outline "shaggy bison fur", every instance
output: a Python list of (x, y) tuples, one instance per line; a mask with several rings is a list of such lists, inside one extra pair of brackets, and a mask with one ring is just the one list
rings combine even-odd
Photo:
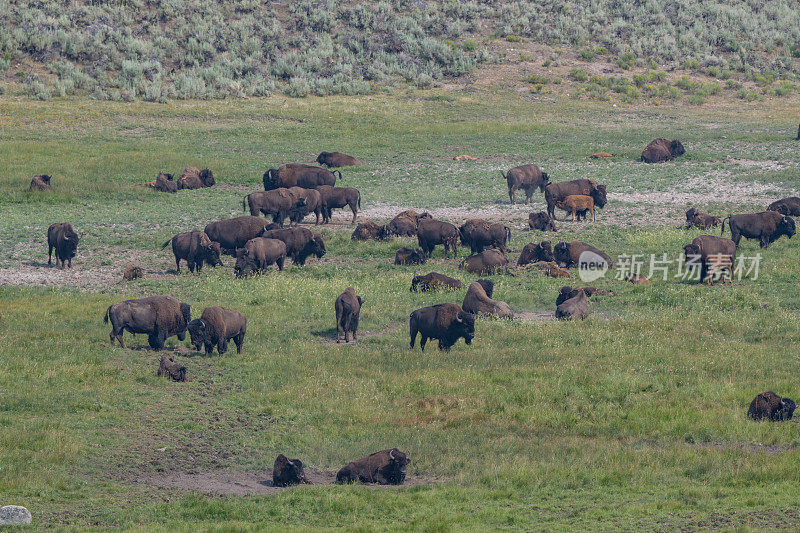
[(665, 138), (657, 138), (650, 143), (643, 151), (641, 155), (640, 161), (648, 163), (656, 163), (670, 161), (684, 154), (685, 150), (681, 142), (677, 140), (669, 141)]
[(783, 398), (771, 391), (767, 391), (756, 396), (749, 405), (748, 416), (754, 420), (759, 420), (766, 419), (770, 421), (778, 421), (791, 420), (796, 406), (795, 402), (788, 398)]
[(339, 470), (336, 477), (336, 482), (341, 484), (346, 483), (377, 483), (383, 485), (402, 485), (405, 479), (405, 470), (409, 462), (407, 455), (396, 448), (392, 448), (374, 453), (364, 458), (351, 462)]
[(165, 242), (161, 248), (166, 248), (171, 242), (176, 265), (177, 273), (180, 273), (180, 260), (186, 260), (190, 272), (195, 272), (195, 267), (199, 273), (204, 263), (208, 264), (212, 267), (223, 264), (220, 259), (221, 248), (219, 243), (211, 240), (205, 232), (197, 231), (191, 231), (177, 234), (171, 239)]
[(516, 202), (514, 197), (516, 190), (523, 190), (525, 193), (525, 204), (530, 203), (534, 192), (538, 187), (542, 193), (549, 182), (549, 176), (540, 170), (538, 166), (534, 164), (527, 164), (512, 168), (506, 173), (501, 173), (507, 182), (509, 199), (512, 205)]
[(123, 274), (123, 281), (130, 281), (144, 277), (142, 268), (138, 266), (134, 266), (129, 264), (125, 268)]
[(434, 292), (440, 290), (454, 290), (463, 288), (463, 283), (458, 280), (436, 272), (432, 272), (425, 275), (418, 275), (414, 276), (411, 283), (410, 292), (419, 292), (417, 291)]
[(336, 181), (336, 173), (341, 180), (341, 172), (337, 171), (333, 172), (327, 169), (310, 165), (298, 163), (290, 163), (282, 166), (278, 169), (269, 169), (263, 176), (263, 184), (266, 191), (273, 190), (279, 188), (287, 188), (297, 186), (310, 189), (316, 188), (322, 185), (327, 185), (334, 186)]
[(168, 173), (159, 173), (156, 178), (153, 187), (160, 192), (177, 193), (178, 189), (178, 185), (176, 183), (173, 179), (173, 175)]
[(201, 170), (196, 167), (187, 167), (182, 173), (177, 183), (178, 189), (191, 189), (189, 190), (204, 188), (214, 186), (215, 182), (212, 171), (208, 169)]
[(403, 247), (397, 250), (394, 263), (396, 265), (419, 265), (423, 264), (428, 260), (424, 252), (420, 249), (414, 249)]
[(459, 229), (462, 246), (469, 246), (472, 254), (481, 252), (486, 248), (497, 248), (504, 252), (507, 252), (507, 242), (511, 237), (510, 229), (505, 225), (498, 223), (492, 223), (482, 219), (468, 219)]
[(357, 158), (340, 152), (321, 152), (316, 159), (316, 163), (330, 167), (357, 166), (363, 165)]
[(289, 460), (284, 454), (279, 454), (274, 462), (273, 471), (273, 486), (280, 487), (284, 487), (309, 482), (305, 475), (303, 463), (298, 459)]
[(470, 345), (475, 334), (474, 326), (475, 318), (472, 314), (464, 311), (458, 304), (450, 303), (444, 303), (415, 310), (410, 316), (410, 347), (413, 349), (418, 332), (420, 336), (420, 345), (422, 352), (429, 338), (438, 339), (439, 350), (449, 351), (459, 338), (464, 338), (466, 344)]
[(347, 344), (352, 340), (356, 340), (359, 321), (360, 309), (366, 299), (357, 296), (353, 287), (348, 287), (342, 294), (338, 296), (335, 302), (336, 323), (337, 333), (337, 343), (341, 342), (342, 336)]
[(262, 237), (281, 240), (286, 244), (286, 255), (292, 259), (293, 264), (300, 266), (304, 265), (308, 257), (314, 255), (318, 258), (322, 258), (326, 252), (324, 238), (321, 234), (313, 233), (309, 230), (305, 228), (293, 228), (289, 229), (282, 229), (264, 230), (261, 235)]
[(591, 196), (596, 207), (603, 209), (607, 202), (607, 195), (606, 186), (589, 179), (578, 179), (569, 181), (549, 184), (545, 189), (545, 198), (547, 205), (547, 214), (554, 219), (554, 210), (558, 203), (563, 202), (568, 196), (575, 195), (580, 195)]
[(71, 268), (71, 260), (75, 257), (79, 240), (79, 236), (73, 229), (70, 223), (54, 223), (48, 229), (47, 240), (48, 238), (48, 265), (52, 265), (52, 255), (54, 250), (56, 257), (56, 266), (60, 265), (63, 270), (65, 263)]
[(556, 227), (553, 218), (546, 212), (533, 212), (529, 214), (529, 225), (530, 229), (544, 231), (549, 231), (556, 232)]
[(738, 246), (742, 235), (746, 238), (759, 240), (761, 248), (765, 248), (784, 234), (790, 239), (796, 234), (795, 220), (790, 217), (774, 211), (765, 211), (758, 213), (750, 214), (730, 215), (722, 221), (721, 235), (725, 232), (725, 220), (729, 221), (732, 241)]
[[(494, 316), (500, 318), (513, 318), (513, 313), (509, 305), (505, 302), (493, 300), (487, 293), (482, 283), (478, 282), (474, 282), (470, 284), (462, 304), (463, 310), (474, 315)], [(490, 280), (481, 280), (485, 282)]]
[(276, 264), (279, 270), (282, 271), (287, 254), (287, 249), (285, 243), (281, 240), (269, 238), (256, 237), (247, 242), (243, 248), (237, 250), (234, 271), (237, 278), (252, 275), (265, 273), (270, 265)]
[(168, 356), (166, 353), (161, 356), (159, 367), (157, 374), (159, 376), (168, 376), (172, 381), (179, 382), (187, 382), (187, 370), (185, 366), (174, 361), (174, 358)]
[(529, 243), (524, 246), (517, 262), (517, 266), (522, 266), (540, 261), (555, 262), (555, 258), (550, 241), (543, 241), (537, 244)]
[(421, 220), (432, 218), (430, 214), (426, 212), (420, 213), (413, 210), (407, 210), (400, 213), (384, 227), (382, 236), (397, 236), (401, 237), (406, 236), (416, 236), (419, 224)]
[(52, 187), (50, 182), (52, 177), (48, 175), (37, 175), (32, 178), (30, 183), (29, 190), (51, 191)]
[(371, 221), (364, 221), (366, 222), (359, 223), (351, 235), (351, 239), (359, 241), (373, 240), (377, 240), (381, 239), (384, 232), (384, 228)]
[(162, 349), (167, 338), (176, 335), (180, 341), (184, 341), (188, 324), (191, 319), (191, 310), (188, 304), (179, 302), (170, 296), (160, 295), (137, 299), (128, 300), (111, 305), (107, 310), (104, 316), (104, 323), (111, 322), (112, 328), (110, 339), (113, 345), (115, 338), (123, 348), (123, 336), (124, 329), (133, 334), (147, 334), (149, 345), (154, 349), (158, 350)]
[(188, 323), (188, 329), (191, 339), (192, 346), (198, 351), (204, 346), (206, 355), (210, 355), (216, 345), (220, 356), (227, 351), (228, 340), (233, 339), (237, 349), (237, 353), (241, 353), (244, 337), (246, 333), (247, 319), (242, 313), (217, 306), (209, 306), (204, 309), (200, 319), (195, 319)]
[(767, 209), (769, 211), (774, 211), (784, 215), (796, 216), (800, 216), (800, 197), (787, 197), (770, 204)]

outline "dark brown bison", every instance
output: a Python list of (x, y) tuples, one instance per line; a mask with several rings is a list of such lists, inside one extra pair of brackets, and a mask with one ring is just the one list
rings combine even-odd
[(187, 326), (191, 339), (192, 346), (198, 351), (204, 346), (206, 355), (210, 355), (216, 345), (220, 356), (227, 351), (228, 340), (233, 339), (237, 349), (237, 353), (241, 353), (244, 337), (246, 333), (247, 319), (242, 313), (219, 306), (209, 306), (204, 309), (200, 319), (192, 320)]
[(444, 303), (415, 310), (410, 316), (410, 346), (413, 350), (417, 334), (420, 334), (420, 345), (422, 352), (429, 338), (438, 339), (438, 345), (440, 350), (448, 351), (462, 336), (466, 344), (470, 345), (475, 334), (474, 324), (476, 319), (472, 314), (464, 311), (458, 304), (450, 303)]
[(556, 231), (556, 227), (554, 222), (550, 215), (546, 212), (533, 212), (529, 214), (529, 227), (534, 230), (547, 231)]
[(337, 343), (341, 342), (342, 335), (347, 344), (352, 340), (356, 340), (361, 306), (366, 300), (356, 295), (355, 291), (352, 287), (348, 287), (335, 301), (335, 305), (337, 336)]
[(279, 454), (274, 463), (273, 472), (273, 486), (280, 487), (284, 487), (309, 482), (305, 475), (303, 463), (298, 459), (291, 460), (282, 454)]
[(463, 283), (458, 280), (436, 272), (432, 272), (425, 275), (417, 275), (412, 278), (410, 292), (416, 292), (420, 291), (433, 292), (440, 290), (454, 290), (463, 288)]
[(479, 282), (474, 282), (470, 284), (462, 304), (463, 310), (474, 315), (478, 315), (493, 316), (499, 318), (513, 318), (513, 313), (509, 305), (505, 302), (493, 300), (487, 293), (483, 285)]
[(700, 229), (707, 229), (721, 224), (721, 220), (717, 217), (709, 214), (703, 213), (693, 207), (686, 211), (687, 228), (696, 227)]
[(564, 201), (568, 196), (575, 195), (582, 195), (591, 196), (596, 207), (601, 209), (607, 204), (607, 197), (606, 186), (589, 179), (579, 179), (569, 181), (549, 184), (545, 189), (545, 199), (547, 203), (547, 214), (554, 219), (554, 210), (557, 204)]
[(359, 241), (372, 240), (377, 240), (381, 239), (385, 232), (382, 226), (380, 226), (371, 221), (367, 221), (358, 224), (352, 234), (350, 239)]
[(160, 192), (177, 193), (178, 189), (177, 185), (173, 179), (173, 175), (168, 173), (159, 173), (153, 185), (154, 188)]
[(259, 236), (262, 231), (267, 225), (264, 219), (256, 216), (242, 216), (210, 223), (205, 227), (204, 231), (212, 241), (219, 243), (223, 252), (231, 255), (235, 255), (236, 249), (243, 247), (246, 242), (255, 237)]
[(507, 246), (507, 242), (511, 237), (510, 229), (505, 225), (498, 223), (493, 223), (480, 219), (468, 219), (459, 229), (462, 246), (469, 246), (472, 254), (481, 252), (486, 248), (497, 248), (504, 252), (508, 251)]
[(459, 231), (454, 225), (447, 222), (431, 219), (421, 219), (417, 231), (417, 236), (419, 245), (428, 258), (430, 257), (436, 245), (444, 245), (444, 256), (445, 258), (452, 249), (454, 259), (457, 255)]
[(670, 161), (684, 154), (685, 150), (681, 142), (677, 140), (669, 141), (664, 138), (657, 138), (650, 143), (643, 151), (641, 155), (640, 161), (648, 163), (656, 163)]
[(234, 271), (237, 278), (265, 273), (270, 265), (275, 264), (281, 272), (287, 255), (287, 248), (285, 243), (281, 240), (269, 238), (256, 237), (247, 242), (244, 247), (237, 250)]
[(356, 220), (358, 211), (361, 205), (361, 197), (360, 193), (357, 189), (349, 187), (335, 187), (324, 185), (318, 188), (322, 198), (322, 203), (325, 210), (323, 215), (325, 223), (329, 223), (332, 216), (333, 209), (346, 207), (347, 206), (351, 209), (353, 216), (351, 222), (353, 225)]
[(576, 295), (568, 299), (557, 305), (555, 316), (558, 320), (584, 319), (589, 316), (589, 311), (587, 301), (587, 297), (585, 291), (579, 291)]
[[(572, 266), (577, 266), (580, 268), (591, 268), (602, 267), (604, 262), (609, 269), (613, 263), (611, 259), (606, 253), (595, 247), (581, 241), (573, 241), (568, 243), (564, 242), (557, 244), (553, 250), (556, 262), (562, 266), (568, 268)], [(585, 253), (595, 254), (593, 255), (588, 255), (581, 257)]]
[(212, 171), (208, 169), (201, 170), (195, 167), (187, 167), (182, 173), (177, 183), (178, 189), (197, 189), (214, 186), (215, 182)]
[(380, 451), (346, 465), (337, 473), (336, 482), (340, 484), (347, 483), (377, 483), (383, 485), (402, 485), (405, 479), (405, 470), (409, 462), (407, 455), (396, 448)]
[(414, 249), (403, 247), (397, 250), (394, 263), (396, 265), (419, 265), (423, 264), (427, 261), (427, 257), (421, 249)]
[(296, 226), (307, 215), (311, 213), (315, 213), (315, 225), (319, 225), (321, 217), (325, 217), (324, 204), (321, 193), (316, 189), (307, 189), (299, 187), (292, 187), (288, 190), (294, 194), (297, 199), (301, 198), (305, 200), (303, 204), (290, 211), (290, 219)]
[(149, 345), (156, 350), (161, 350), (164, 346), (165, 340), (175, 334), (182, 342), (185, 338), (188, 324), (191, 319), (190, 305), (180, 302), (170, 296), (163, 296), (159, 295), (138, 299), (128, 300), (111, 305), (107, 310), (104, 316), (104, 323), (111, 322), (112, 328), (110, 339), (113, 345), (115, 337), (121, 345), (124, 349), (123, 336), (124, 329), (133, 334), (147, 334)]
[(71, 268), (71, 260), (75, 257), (79, 240), (79, 236), (73, 229), (70, 223), (54, 223), (48, 229), (47, 237), (48, 243), (48, 265), (52, 265), (52, 254), (55, 249), (56, 263), (56, 267), (60, 265), (63, 270), (65, 263)]
[(416, 236), (419, 224), (421, 220), (430, 219), (432, 218), (430, 214), (426, 212), (419, 213), (413, 210), (407, 210), (400, 213), (384, 227), (383, 233), (382, 237), (395, 236)]
[(294, 211), (306, 205), (306, 199), (295, 194), (291, 189), (283, 188), (279, 188), (274, 190), (260, 191), (249, 194), (243, 198), (242, 206), (244, 211), (248, 206), (251, 216), (257, 216), (261, 214), (268, 215), (272, 215), (273, 221), (283, 226), (284, 220)]
[(555, 258), (550, 241), (543, 241), (537, 244), (529, 243), (524, 246), (517, 262), (517, 266), (521, 266), (541, 261), (550, 262), (555, 262)]
[(287, 188), (297, 186), (310, 189), (316, 188), (322, 185), (327, 185), (334, 186), (336, 181), (336, 173), (341, 181), (341, 172), (337, 171), (332, 172), (324, 168), (298, 163), (290, 163), (282, 166), (278, 169), (270, 169), (263, 175), (263, 184), (266, 191), (282, 188)]
[(309, 230), (305, 228), (293, 228), (289, 229), (264, 230), (261, 236), (266, 238), (282, 240), (285, 243), (287, 256), (292, 259), (293, 264), (303, 266), (309, 256), (314, 255), (318, 258), (322, 258), (326, 252), (324, 238), (321, 234), (313, 233)]
[(559, 294), (556, 300), (556, 306), (558, 306), (565, 301), (570, 299), (578, 295), (578, 292), (584, 292), (587, 297), (592, 297), (595, 295), (605, 295), (614, 296), (615, 292), (604, 289), (599, 289), (591, 286), (587, 286), (578, 288), (574, 288), (570, 286), (562, 286), (559, 290)]
[(556, 202), (556, 207), (557, 207), (572, 215), (572, 221), (576, 221), (576, 215), (579, 222), (582, 218), (586, 219), (587, 212), (591, 213), (592, 221), (596, 221), (594, 206), (594, 201), (591, 196), (583, 195), (569, 195), (561, 201)]
[(128, 264), (125, 268), (123, 274), (123, 281), (130, 281), (144, 277), (143, 271), (141, 267)]
[(515, 203), (514, 193), (518, 190), (523, 190), (525, 193), (525, 204), (531, 202), (532, 196), (538, 187), (542, 193), (549, 182), (547, 173), (542, 172), (536, 164), (527, 164), (512, 168), (506, 173), (501, 173), (507, 182), (509, 199), (512, 205)]
[(176, 265), (177, 273), (180, 273), (180, 260), (186, 260), (190, 272), (194, 272), (195, 268), (200, 272), (204, 263), (208, 264), (212, 267), (223, 264), (220, 259), (221, 248), (219, 243), (211, 240), (205, 232), (197, 231), (191, 231), (177, 234), (171, 239), (165, 242), (161, 248), (166, 248), (171, 242)]
[(767, 211), (774, 211), (784, 215), (796, 216), (800, 216), (800, 197), (788, 197), (769, 204)]
[(52, 187), (50, 182), (52, 177), (48, 175), (38, 175), (33, 177), (30, 183), (29, 190), (51, 191)]
[(363, 164), (358, 159), (349, 155), (339, 152), (321, 152), (316, 159), (316, 163), (330, 167), (359, 166)]
[(765, 248), (784, 234), (789, 238), (795, 235), (796, 231), (794, 218), (773, 211), (766, 211), (758, 213), (750, 214), (730, 215), (723, 220), (722, 224), (721, 235), (725, 232), (725, 220), (728, 220), (733, 242), (738, 246), (742, 235), (746, 238), (759, 240), (761, 248)]
[(506, 256), (502, 251), (495, 249), (489, 249), (477, 254), (472, 255), (463, 260), (459, 268), (474, 274), (488, 274), (495, 273), (503, 269), (505, 270), (509, 262)]
[(791, 420), (796, 406), (795, 402), (788, 398), (783, 398), (771, 391), (758, 394), (750, 404), (748, 411), (748, 417), (757, 420), (766, 419), (772, 421), (778, 421)]
[(184, 365), (175, 362), (173, 357), (169, 357), (166, 353), (161, 356), (159, 367), (157, 374), (159, 377), (166, 376), (176, 382), (187, 382), (187, 370)]
[(712, 285), (714, 275), (717, 271), (726, 270), (729, 279), (732, 279), (732, 275), (736, 252), (736, 245), (732, 240), (709, 235), (701, 235), (692, 240), (691, 244), (684, 246), (684, 252), (686, 259), (686, 268), (690, 270), (700, 266), (700, 282), (705, 280)]

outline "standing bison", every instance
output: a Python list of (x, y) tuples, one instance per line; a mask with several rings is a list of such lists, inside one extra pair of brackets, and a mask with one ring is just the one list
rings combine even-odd
[(322, 198), (323, 212), (324, 223), (329, 223), (332, 216), (333, 209), (340, 208), (347, 206), (350, 208), (353, 216), (350, 224), (355, 224), (358, 211), (361, 206), (361, 196), (359, 190), (351, 187), (335, 187), (324, 185), (317, 188)]
[(305, 200), (302, 204), (295, 207), (289, 213), (289, 217), (293, 224), (297, 225), (302, 221), (305, 216), (311, 213), (315, 213), (315, 225), (319, 225), (321, 215), (324, 221), (325, 214), (324, 209), (324, 204), (321, 193), (316, 189), (307, 189), (300, 187), (292, 187), (288, 189), (296, 198)]
[(77, 248), (79, 241), (79, 236), (73, 229), (70, 223), (54, 223), (48, 229), (47, 240), (48, 238), (48, 265), (52, 265), (52, 254), (55, 249), (56, 261), (56, 266), (60, 265), (63, 270), (66, 263), (71, 269), (71, 260), (75, 257)]
[(270, 239), (277, 239), (284, 242), (286, 246), (286, 255), (292, 259), (293, 264), (303, 266), (309, 256), (314, 255), (318, 258), (322, 258), (326, 252), (324, 237), (320, 234), (313, 233), (309, 230), (305, 228), (293, 228), (289, 229), (280, 229), (264, 230), (260, 236)]
[(670, 161), (684, 154), (685, 150), (681, 142), (678, 140), (669, 141), (665, 138), (657, 138), (650, 143), (643, 151), (641, 155), (640, 161), (648, 163), (656, 163)]
[(391, 220), (383, 229), (381, 237), (398, 236), (410, 236), (412, 237), (417, 235), (419, 223), (423, 220), (432, 218), (430, 214), (426, 212), (419, 213), (413, 210), (407, 210), (400, 213)]
[(591, 196), (596, 207), (601, 209), (607, 204), (607, 195), (606, 186), (589, 179), (579, 179), (569, 181), (549, 184), (545, 189), (545, 198), (547, 205), (547, 214), (554, 219), (554, 210), (557, 205), (571, 195), (580, 195)]
[(492, 274), (506, 268), (509, 262), (506, 256), (502, 251), (495, 249), (489, 249), (477, 254), (472, 255), (463, 260), (459, 267), (470, 273), (477, 274)]
[(124, 329), (133, 334), (147, 334), (149, 345), (156, 350), (162, 349), (167, 338), (176, 335), (182, 342), (185, 338), (188, 324), (191, 319), (190, 305), (180, 302), (170, 296), (153, 296), (144, 298), (129, 300), (111, 305), (107, 310), (104, 316), (104, 323), (111, 322), (112, 328), (110, 338), (112, 345), (115, 338), (124, 349), (123, 336)]
[(523, 190), (525, 193), (525, 204), (532, 202), (532, 196), (538, 187), (542, 193), (549, 182), (549, 176), (540, 170), (538, 166), (534, 164), (528, 164), (515, 167), (511, 169), (506, 173), (501, 173), (507, 182), (509, 199), (512, 205), (516, 202), (514, 197), (516, 190)]
[(446, 258), (452, 249), (454, 259), (457, 256), (459, 231), (454, 225), (447, 222), (431, 219), (421, 219), (417, 231), (417, 236), (419, 245), (427, 257), (430, 257), (436, 245), (444, 245), (444, 257)]
[(784, 215), (796, 216), (800, 216), (800, 197), (788, 197), (769, 204), (767, 211), (774, 211)]
[(508, 251), (507, 246), (507, 242), (511, 237), (510, 229), (505, 225), (497, 223), (491, 223), (482, 219), (468, 219), (459, 229), (462, 246), (469, 246), (472, 254), (481, 252), (486, 248), (497, 248), (504, 252)]
[(290, 163), (282, 166), (278, 169), (269, 169), (263, 176), (263, 184), (266, 191), (282, 188), (287, 188), (297, 186), (310, 189), (325, 185), (334, 186), (336, 181), (336, 174), (337, 172), (341, 181), (341, 172), (337, 171), (333, 172), (329, 170), (315, 166), (297, 163)]
[(742, 236), (746, 238), (759, 240), (761, 248), (765, 248), (784, 234), (790, 239), (796, 232), (795, 222), (793, 218), (774, 211), (765, 211), (760, 213), (750, 214), (730, 215), (722, 221), (721, 236), (724, 232), (726, 219), (728, 221), (731, 233), (731, 238), (737, 247)]
[(260, 235), (262, 231), (267, 225), (264, 219), (256, 216), (242, 216), (210, 223), (205, 227), (204, 231), (212, 241), (219, 243), (223, 252), (231, 255), (235, 255), (237, 249), (243, 247), (247, 241)]
[(405, 479), (405, 470), (409, 462), (407, 455), (396, 448), (380, 451), (348, 464), (339, 470), (336, 477), (336, 482), (340, 484), (347, 483), (377, 483), (383, 485), (402, 485)]
[(242, 202), (243, 210), (249, 207), (251, 216), (257, 216), (261, 214), (268, 215), (272, 215), (273, 221), (283, 226), (284, 221), (290, 214), (296, 210), (306, 206), (306, 199), (296, 194), (293, 190), (285, 188), (279, 188), (274, 190), (260, 191), (252, 193), (244, 197)]
[(359, 166), (363, 164), (356, 158), (340, 152), (321, 152), (316, 159), (316, 163), (330, 167)]
[(215, 185), (215, 182), (212, 171), (208, 169), (201, 170), (195, 167), (187, 167), (182, 173), (177, 183), (178, 189), (187, 189), (191, 190), (209, 187)]
[(513, 318), (513, 313), (509, 305), (505, 302), (493, 300), (489, 294), (485, 290), (484, 285), (479, 282), (474, 282), (470, 284), (462, 304), (463, 310), (474, 315), (479, 315), (492, 316), (500, 318)]
[(337, 343), (341, 342), (341, 336), (346, 343), (356, 340), (359, 321), (360, 311), (365, 299), (356, 295), (355, 291), (352, 287), (348, 287), (335, 301), (335, 306), (337, 337), (336, 337)]
[(199, 273), (204, 263), (208, 263), (212, 267), (223, 264), (220, 259), (221, 249), (220, 244), (211, 240), (204, 232), (198, 231), (190, 231), (177, 234), (171, 239), (165, 242), (161, 248), (166, 248), (171, 242), (176, 265), (177, 274), (180, 274), (180, 261), (185, 260), (190, 271), (193, 273), (196, 268)]
[(287, 253), (287, 249), (285, 244), (282, 240), (258, 237), (247, 242), (243, 248), (237, 250), (234, 271), (237, 278), (246, 277), (252, 274), (260, 274), (265, 273), (268, 267), (274, 263), (282, 272)]
[(221, 356), (227, 351), (228, 340), (233, 339), (237, 348), (237, 353), (241, 353), (244, 338), (246, 331), (247, 319), (242, 313), (219, 306), (209, 306), (204, 309), (200, 319), (195, 319), (188, 323), (187, 328), (189, 332), (192, 346), (198, 351), (204, 346), (206, 355), (211, 355), (215, 346)]
[(475, 316), (463, 310), (458, 304), (450, 303), (444, 303), (415, 310), (410, 316), (410, 346), (413, 350), (418, 332), (420, 336), (420, 347), (422, 352), (429, 338), (438, 339), (440, 350), (448, 351), (460, 338), (464, 338), (466, 344), (470, 345), (475, 335), (474, 325), (475, 321)]
[(38, 175), (33, 177), (30, 183), (29, 190), (51, 191), (52, 187), (50, 182), (52, 177), (48, 175)]
[(700, 266), (700, 281), (707, 280), (708, 284), (712, 284), (715, 273), (721, 270), (727, 271), (729, 280), (732, 279), (733, 267), (737, 248), (734, 242), (730, 239), (707, 235), (700, 235), (693, 240), (691, 244), (684, 246), (684, 252), (686, 259), (686, 267), (690, 270)]

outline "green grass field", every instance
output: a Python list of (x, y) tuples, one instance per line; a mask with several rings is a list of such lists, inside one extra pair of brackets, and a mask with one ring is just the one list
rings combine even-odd
[[(595, 283), (618, 294), (589, 301), (593, 316), (581, 323), (552, 321), (558, 287), (566, 282), (527, 272), (493, 276), (496, 297), (524, 316), (513, 321), (479, 320), (472, 346), (460, 342), (448, 353), (408, 348), (408, 314), (418, 307), (463, 299), (464, 293), (410, 294), (410, 276), (434, 270), (472, 282), (438, 247), (428, 266), (392, 266), (395, 250), (416, 240), (353, 243), (344, 212), (324, 229), (328, 252), (324, 259), (257, 278), (235, 280), (229, 256), (224, 267), (175, 276), (172, 255), (160, 245), (174, 234), (241, 213), (241, 197), (260, 188), (263, 171), (289, 161), (311, 161), (321, 149), (355, 154), (366, 164), (343, 172), (343, 184), (361, 189), (364, 211), (360, 219), (386, 220), (404, 208), (426, 209), (457, 224), (476, 213), (511, 225), (513, 261), (526, 242), (585, 240), (613, 254), (677, 254), (700, 231), (677, 229), (690, 203), (717, 214), (763, 210), (770, 201), (798, 192), (800, 165), (794, 102), (763, 102), (697, 108), (626, 106), (571, 101), (535, 102), (500, 91), (482, 95), (418, 91), (392, 95), (157, 104), (58, 100), (45, 103), (8, 98), (0, 101), (0, 244), (0, 505), (23, 504), (33, 512), (35, 528), (166, 530), (346, 529), (351, 530), (487, 530), (797, 528), (800, 523), (800, 428), (794, 422), (756, 423), (745, 418), (754, 395), (767, 389), (797, 399), (800, 331), (797, 240), (783, 238), (762, 252), (760, 276), (710, 288), (670, 277), (642, 287), (608, 278)], [(194, 318), (212, 303), (239, 310), (249, 318), (243, 353), (204, 357), (173, 337), (166, 346), (188, 370), (191, 382), (176, 384), (156, 376), (159, 354), (145, 349), (146, 337), (125, 335), (130, 350), (110, 345), (102, 317), (108, 305), (124, 299), (167, 293), (191, 304)], [(269, 494), (238, 495), (230, 486), (184, 488), (175, 479), (269, 479), (277, 453), (302, 459), (309, 469), (328, 472), (376, 450), (395, 446), (409, 453), (408, 487), (305, 486)], [(562, 222), (556, 235), (527, 231), (527, 214), (545, 207), (538, 192), (533, 207), (511, 206), (499, 170), (535, 161), (557, 181), (589, 176), (608, 185), (610, 201), (594, 225)], [(360, 340), (352, 346), (334, 344), (334, 299), (349, 285), (368, 298), (361, 314)], [(162, 170), (177, 173), (187, 166), (212, 167), (218, 186), (169, 196), (140, 187)], [(46, 229), (52, 222), (70, 221), (83, 238), (71, 272), (46, 267)], [(635, 162), (644, 146), (654, 137), (680, 138), (689, 153), (672, 163), (650, 166)], [(31, 176), (53, 174), (53, 193), (28, 193)], [(123, 283), (121, 272), (127, 263), (142, 265), (146, 279)], [(597, 162), (587, 157), (598, 150), (614, 153), (615, 159)], [(756, 241), (742, 241), (740, 255), (759, 253)], [(451, 160), (462, 152), (480, 157), (475, 163)]]

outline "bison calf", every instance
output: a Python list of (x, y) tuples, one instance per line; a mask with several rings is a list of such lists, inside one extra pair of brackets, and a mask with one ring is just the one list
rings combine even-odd
[(179, 363), (174, 362), (174, 359), (166, 354), (161, 355), (159, 369), (157, 373), (158, 376), (167, 376), (172, 380), (178, 382), (187, 382), (187, 371), (185, 366)]
[(123, 275), (123, 281), (131, 281), (139, 278), (143, 278), (144, 275), (141, 267), (132, 265), (127, 265), (124, 270)]
[(357, 339), (357, 332), (359, 321), (360, 309), (366, 299), (357, 296), (353, 287), (348, 287), (335, 301), (336, 324), (337, 334), (336, 339), (338, 344), (341, 340), (342, 334), (346, 343)]
[(591, 213), (593, 223), (595, 220), (594, 200), (591, 196), (583, 195), (570, 195), (560, 201), (556, 202), (556, 206), (561, 209), (572, 215), (572, 221), (576, 221), (576, 213), (577, 215), (577, 220), (580, 221), (582, 216), (585, 220), (587, 211)]
[(52, 177), (48, 175), (38, 175), (33, 177), (30, 184), (29, 190), (52, 191), (52, 187), (50, 182)]
[(463, 288), (463, 283), (456, 279), (434, 272), (432, 272), (424, 276), (420, 275), (414, 276), (411, 283), (410, 292), (416, 292), (421, 291), (434, 292), (438, 290), (454, 290)]
[(475, 318), (472, 314), (464, 311), (458, 304), (450, 303), (444, 303), (415, 310), (410, 316), (410, 347), (414, 349), (417, 333), (421, 336), (420, 345), (422, 352), (428, 339), (433, 338), (438, 339), (440, 350), (449, 351), (459, 338), (464, 338), (466, 344), (470, 345), (475, 333), (474, 326)]
[(346, 465), (337, 474), (336, 483), (378, 483), (382, 485), (402, 485), (405, 479), (405, 470), (409, 462), (407, 455), (396, 448), (380, 451)]
[(228, 340), (233, 339), (236, 345), (237, 353), (241, 353), (244, 338), (246, 331), (247, 319), (242, 313), (217, 306), (209, 306), (204, 309), (200, 319), (192, 320), (188, 325), (188, 329), (191, 339), (191, 343), (198, 352), (203, 345), (206, 355), (211, 355), (215, 345), (220, 355), (227, 351)]
[(73, 257), (75, 257), (77, 248), (80, 238), (69, 223), (54, 223), (48, 229), (48, 265), (52, 265), (52, 254), (55, 249), (56, 261), (56, 266), (60, 265), (63, 270), (65, 263), (71, 268), (71, 262)]
[(771, 391), (767, 391), (756, 396), (750, 404), (748, 411), (748, 416), (755, 420), (767, 419), (771, 421), (780, 421), (792, 419), (796, 406), (795, 402), (788, 398), (783, 398)]
[(198, 273), (200, 272), (204, 263), (206, 263), (213, 267), (223, 264), (220, 259), (221, 248), (219, 243), (211, 240), (206, 233), (199, 231), (190, 231), (177, 234), (171, 239), (162, 244), (162, 249), (167, 247), (171, 242), (176, 265), (176, 271), (180, 275), (180, 261), (185, 260), (191, 273), (197, 269)]
[(303, 463), (298, 459), (290, 460), (284, 454), (279, 454), (274, 462), (273, 471), (273, 486), (282, 487), (304, 483), (310, 483), (306, 477), (304, 471)]

